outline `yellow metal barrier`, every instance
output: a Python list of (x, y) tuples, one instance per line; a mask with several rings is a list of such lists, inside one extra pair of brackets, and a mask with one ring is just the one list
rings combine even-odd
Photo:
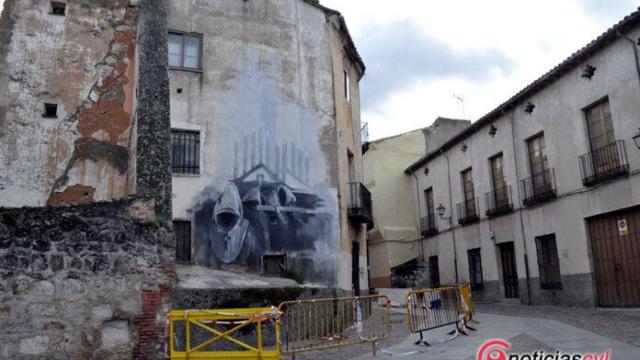
[(278, 307), (282, 315), (282, 329), (281, 350), (283, 354), (289, 354), (366, 343), (371, 343), (375, 354), (376, 345), (378, 341), (388, 338), (391, 334), (390, 309), (390, 302), (386, 296), (364, 296), (327, 299), (316, 299), (284, 302)]
[(251, 309), (203, 310), (177, 310), (171, 311), (168, 317), (169, 323), (169, 349), (171, 359), (228, 359), (241, 360), (264, 359), (280, 359), (280, 350), (278, 342), (280, 335), (280, 312), (275, 308), (255, 308)]
[(459, 286), (461, 298), (462, 298), (462, 312), (465, 316), (466, 321), (472, 320), (473, 316), (475, 312), (471, 297), (471, 285), (468, 283), (464, 283)]

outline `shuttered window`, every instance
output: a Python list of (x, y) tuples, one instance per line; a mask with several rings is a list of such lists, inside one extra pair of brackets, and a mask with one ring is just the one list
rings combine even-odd
[(555, 235), (555, 234), (536, 237), (536, 243), (540, 276), (540, 284), (542, 289), (562, 289), (561, 282), (558, 254)]

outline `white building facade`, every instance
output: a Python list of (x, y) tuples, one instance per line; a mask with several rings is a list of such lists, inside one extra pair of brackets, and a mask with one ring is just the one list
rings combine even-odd
[(640, 12), (635, 12), (435, 151), (428, 154), (404, 172), (415, 176), (420, 193), (414, 201), (422, 226), (424, 256), (429, 262), (432, 285), (466, 281), (471, 282), (476, 297), (489, 300), (518, 299), (522, 303), (591, 306), (639, 306), (640, 302), (640, 152), (632, 138), (640, 126), (640, 67), (638, 63)]

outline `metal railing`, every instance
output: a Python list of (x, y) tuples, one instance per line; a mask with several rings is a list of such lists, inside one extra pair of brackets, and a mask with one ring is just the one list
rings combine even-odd
[(348, 214), (351, 219), (359, 223), (373, 223), (372, 202), (371, 192), (362, 184), (358, 182), (353, 182), (348, 184), (349, 188), (349, 195)]
[(485, 193), (486, 216), (491, 217), (507, 213), (513, 210), (512, 198), (511, 193), (511, 186), (507, 185), (489, 192)]
[(438, 232), (437, 224), (436, 219), (436, 215), (434, 214), (429, 214), (426, 216), (421, 218), (420, 220), (421, 234), (426, 237), (427, 236), (431, 236), (437, 234)]
[(279, 311), (282, 313), (281, 322), (282, 331), (281, 336), (281, 351), (285, 354), (290, 354), (367, 343), (371, 343), (375, 352), (376, 343), (389, 337), (391, 333), (390, 308), (390, 302), (386, 296), (363, 296), (361, 297), (349, 297), (326, 299), (315, 299), (283, 302), (279, 307)]
[(524, 206), (529, 206), (556, 197), (556, 189), (554, 169), (548, 169), (521, 181), (522, 198)]
[(629, 167), (624, 140), (618, 140), (579, 157), (579, 161), (582, 180), (585, 186), (591, 186), (603, 181), (620, 176), (625, 175), (629, 173)]
[(479, 220), (479, 207), (478, 198), (469, 199), (464, 201), (457, 204), (458, 223), (462, 225), (474, 222)]

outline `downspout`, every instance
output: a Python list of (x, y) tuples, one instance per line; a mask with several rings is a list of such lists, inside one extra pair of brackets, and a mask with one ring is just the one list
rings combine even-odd
[[(522, 212), (523, 207), (521, 203), (518, 211), (521, 233), (523, 241), (524, 251), (525, 273), (526, 278), (527, 296), (527, 305), (532, 305), (530, 281), (530, 277), (527, 242), (525, 233), (524, 228), (524, 224)], [(515, 141), (516, 141), (516, 133), (514, 123), (514, 118), (506, 113), (503, 109), (502, 114), (508, 117), (510, 121), (511, 130), (512, 134), (512, 142), (514, 163), (516, 179), (516, 189), (519, 201), (521, 201), (521, 197), (519, 184), (518, 184), (520, 177), (519, 173), (518, 160)]]
[(452, 189), (451, 182), (450, 167), (450, 163), (448, 155), (447, 156), (442, 150), (440, 154), (445, 156), (447, 163), (448, 190), (450, 208), (449, 223), (449, 228), (451, 232), (452, 236), (454, 255), (454, 260), (455, 278), (457, 284), (459, 281), (458, 265), (457, 250), (455, 232), (453, 226), (453, 217), (452, 219), (453, 212)]
[[(416, 196), (418, 208), (418, 230), (421, 235), (421, 204), (420, 206), (421, 201), (420, 194), (418, 177), (415, 174), (415, 172), (412, 172), (412, 176), (414, 177), (416, 186)], [(422, 260), (425, 261), (423, 243), (422, 235), (420, 241), (420, 247)]]
[(640, 86), (640, 63), (637, 46), (636, 42), (635, 42), (630, 38), (619, 31), (617, 31), (617, 35), (623, 39), (629, 41), (634, 51), (634, 57), (636, 68), (636, 72), (639, 84)]

